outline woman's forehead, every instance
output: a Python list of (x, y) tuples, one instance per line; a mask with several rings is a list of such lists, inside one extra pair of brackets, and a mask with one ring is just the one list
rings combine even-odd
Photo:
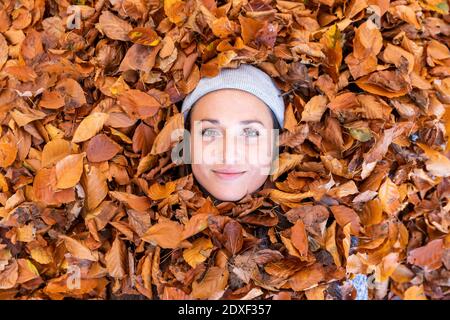
[(254, 121), (258, 121), (265, 125), (269, 125), (272, 121), (270, 110), (264, 102), (252, 94), (244, 91), (231, 89), (224, 89), (209, 93), (197, 101), (191, 111), (192, 113), (191, 120), (200, 120), (207, 119), (220, 122), (238, 122), (238, 123)]

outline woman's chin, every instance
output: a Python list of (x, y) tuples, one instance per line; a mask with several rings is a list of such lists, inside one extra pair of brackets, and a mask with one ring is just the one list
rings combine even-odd
[(222, 192), (220, 192), (216, 194), (213, 194), (214, 198), (221, 201), (238, 201), (242, 199), (245, 195), (245, 193), (240, 194), (232, 193), (234, 194), (229, 194)]

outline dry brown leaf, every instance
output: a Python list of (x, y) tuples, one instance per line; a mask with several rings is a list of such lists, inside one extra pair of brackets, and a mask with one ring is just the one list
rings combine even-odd
[(128, 33), (132, 30), (132, 26), (127, 22), (118, 17), (109, 11), (103, 11), (99, 18), (99, 22), (95, 26), (99, 31), (103, 33), (109, 38), (114, 40), (129, 41)]
[(89, 140), (86, 151), (87, 159), (91, 162), (99, 162), (106, 161), (111, 159), (122, 149), (121, 146), (104, 134), (98, 134)]
[(243, 236), (242, 232), (243, 232), (242, 228), (240, 224), (234, 220), (230, 220), (225, 226), (223, 231), (223, 235), (225, 240), (224, 245), (227, 250), (233, 255), (236, 255), (241, 249), (243, 245)]

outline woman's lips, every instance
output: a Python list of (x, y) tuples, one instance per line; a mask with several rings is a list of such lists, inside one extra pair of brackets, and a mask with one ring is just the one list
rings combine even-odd
[(220, 178), (224, 180), (233, 180), (238, 178), (243, 175), (246, 171), (240, 172), (227, 172), (215, 171), (213, 170), (214, 173)]

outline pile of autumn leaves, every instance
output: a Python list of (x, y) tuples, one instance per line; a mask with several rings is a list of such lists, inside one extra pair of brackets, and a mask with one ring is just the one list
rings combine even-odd
[[(358, 273), (371, 275), (370, 297), (376, 299), (440, 299), (448, 296), (450, 258), (449, 147), (446, 134), (450, 129), (450, 65), (448, 4), (444, 1), (397, 1), (371, 0), (351, 1), (317, 0), (304, 3), (285, 1), (234, 1), (218, 5), (215, 1), (169, 0), (145, 3), (134, 0), (119, 0), (77, 4), (53, 3), (46, 7), (44, 1), (16, 6), (13, 0), (0, 9), (0, 129), (0, 299), (122, 298), (128, 295), (153, 299), (354, 299), (355, 291), (345, 280)], [(248, 196), (237, 203), (225, 202), (216, 205), (200, 191), (191, 175), (180, 177), (169, 152), (181, 137), (171, 133), (185, 126), (177, 105), (195, 87), (201, 77), (216, 75), (221, 68), (234, 67), (243, 62), (255, 64), (271, 75), (286, 95), (285, 127), (280, 139), (280, 165), (260, 193)]]

